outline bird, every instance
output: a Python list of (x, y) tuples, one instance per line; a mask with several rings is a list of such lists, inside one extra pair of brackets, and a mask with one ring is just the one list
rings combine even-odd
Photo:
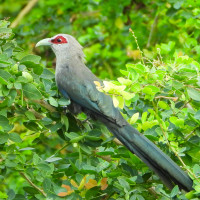
[(103, 82), (98, 78), (97, 78), (85, 64), (85, 56), (83, 52), (83, 48), (77, 40), (72, 36), (68, 34), (58, 34), (52, 37), (40, 40), (36, 45), (36, 47), (43, 46), (50, 46), (56, 57), (55, 80), (59, 91), (66, 99), (70, 99), (74, 109), (78, 112), (82, 111), (96, 120), (98, 120), (104, 124), (107, 128), (127, 149), (138, 157), (152, 170), (156, 173), (164, 184), (171, 190), (177, 184), (179, 188), (188, 192), (193, 190), (193, 182), (189, 175), (182, 170), (171, 158), (162, 151), (152, 142), (150, 140), (140, 133), (124, 119), (119, 110), (114, 105), (111, 97), (97, 89), (96, 84), (98, 81), (102, 86)]

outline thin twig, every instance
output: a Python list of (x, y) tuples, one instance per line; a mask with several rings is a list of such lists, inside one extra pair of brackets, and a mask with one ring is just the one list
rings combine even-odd
[(148, 191), (157, 199), (158, 199), (158, 195), (153, 187), (149, 188), (148, 187)]
[(38, 112), (36, 111), (32, 108), (30, 108), (29, 111), (33, 113), (36, 118), (37, 119), (41, 119), (45, 117), (46, 116), (44, 116)]
[(55, 156), (65, 148), (70, 144), (68, 143), (66, 143), (66, 144), (55, 152), (51, 157)]
[(135, 35), (134, 31), (130, 28), (129, 27), (129, 32), (131, 32), (133, 37), (134, 37), (137, 47), (138, 51), (139, 50), (141, 57), (142, 64), (144, 64), (143, 53), (140, 48), (138, 43), (137, 38)]
[(101, 158), (106, 161), (109, 162), (111, 162), (112, 161), (111, 156), (106, 156), (96, 155), (98, 154), (95, 154), (99, 152), (96, 150), (94, 150), (95, 156)]
[(157, 14), (154, 19), (154, 21), (151, 27), (150, 34), (149, 35), (148, 42), (146, 46), (148, 49), (150, 46), (151, 42), (153, 34), (153, 33), (158, 22), (158, 20), (159, 14)]
[(34, 184), (28, 177), (24, 172), (18, 172), (22, 175), (21, 176), (25, 178), (29, 184), (37, 190), (44, 196), (46, 197), (47, 196), (45, 192)]
[[(187, 166), (182, 159), (178, 154), (172, 147), (170, 143), (167, 138), (167, 136), (161, 123), (159, 123), (159, 125), (163, 134), (165, 138), (166, 142), (170, 149), (172, 151), (182, 164), (186, 171), (190, 174), (199, 182), (200, 182), (200, 181), (192, 171), (187, 168)], [(160, 118), (157, 112), (157, 109), (154, 103), (153, 102), (153, 106), (156, 114), (156, 118), (157, 118), (159, 122), (160, 120)]]
[(200, 88), (198, 88), (194, 86), (190, 85), (185, 85), (188, 87), (193, 88), (199, 91), (200, 91)]
[(124, 145), (116, 138), (114, 138), (113, 141), (118, 145)]
[(172, 99), (173, 101), (177, 101), (178, 99), (178, 97), (172, 97), (162, 96), (158, 96), (154, 98), (156, 99), (160, 99), (161, 98), (168, 99)]
[(184, 139), (188, 139), (189, 137), (190, 136), (194, 133), (196, 129), (195, 129), (192, 131), (184, 137)]
[(33, 100), (34, 102), (39, 104), (40, 105), (44, 107), (51, 112), (56, 112), (56, 109), (52, 106), (46, 102), (42, 100)]
[(34, 6), (38, 1), (39, 0), (30, 0), (28, 3), (17, 16), (15, 20), (11, 23), (10, 27), (13, 28), (17, 27), (17, 26), (24, 17)]

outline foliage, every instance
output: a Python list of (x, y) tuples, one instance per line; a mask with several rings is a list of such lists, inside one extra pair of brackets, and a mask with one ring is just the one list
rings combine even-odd
[[(154, 199), (198, 199), (200, 192), (200, 183), (199, 176), (200, 172), (199, 157), (200, 132), (199, 128), (200, 122), (200, 80), (199, 76), (200, 64), (194, 60), (199, 60), (199, 48), (197, 44), (199, 27), (199, 2), (169, 0), (171, 1), (133, 1), (129, 0), (115, 1), (89, 0), (67, 2), (59, 0), (40, 0), (35, 8), (21, 21), (19, 26), (14, 29), (15, 37), (6, 20), (0, 21), (0, 162), (0, 178), (1, 182), (0, 199), (129, 199), (133, 200)], [(176, 187), (171, 191), (167, 190), (155, 174), (134, 155), (132, 154), (115, 139), (102, 124), (87, 119), (83, 113), (73, 117), (66, 108), (69, 103), (58, 93), (54, 78), (54, 71), (52, 67), (53, 54), (48, 51), (44, 58), (49, 57), (47, 62), (40, 61), (40, 57), (30, 53), (36, 41), (47, 36), (52, 36), (59, 32), (69, 32), (77, 37), (85, 49), (89, 67), (101, 77), (119, 77), (114, 81), (105, 81), (105, 87), (98, 87), (103, 92), (108, 93), (112, 96), (114, 104), (120, 108), (125, 118), (135, 127), (158, 146), (189, 173), (194, 180), (194, 191), (186, 194)], [(26, 2), (9, 0), (2, 3), (0, 9), (0, 18), (11, 16), (12, 21)], [(137, 38), (136, 45), (133, 37), (129, 37), (128, 29), (131, 25)], [(137, 43), (143, 50), (143, 62)], [(136, 60), (134, 65), (132, 59)], [(8, 5), (13, 2), (13, 6)]]
[[(35, 55), (24, 55), (22, 50), (13, 39), (12, 29), (7, 28), (9, 22), (1, 21), (1, 54), (0, 58), (1, 70), (0, 76), (1, 88), (1, 104), (0, 119), (1, 132), (0, 136), (1, 146), (1, 178), (4, 182), (1, 198), (16, 199), (31, 198), (42, 199), (45, 194), (48, 198), (57, 199), (61, 196), (67, 196), (67, 199), (81, 198), (92, 199), (110, 198), (115, 199), (149, 199), (153, 197), (149, 191), (151, 186), (155, 185), (155, 190), (160, 199), (166, 199), (178, 195), (179, 199), (185, 199), (184, 195), (176, 188), (170, 193), (165, 190), (158, 179), (144, 164), (121, 145), (111, 142), (113, 138), (103, 126), (97, 123), (80, 121), (85, 119), (83, 113), (76, 118), (65, 112), (64, 106), (70, 104), (66, 100), (59, 96), (55, 84), (53, 71), (40, 64), (40, 57)], [(180, 160), (188, 172), (192, 175), (198, 176), (200, 168), (198, 164), (199, 150), (199, 91), (199, 63), (188, 57), (177, 57), (173, 64), (155, 63), (151, 65), (133, 64), (127, 64), (127, 70), (120, 70), (124, 76), (112, 83), (107, 81), (103, 90), (113, 95), (114, 100), (120, 108), (124, 110), (124, 116), (150, 139), (173, 157)], [(192, 197), (199, 193), (199, 183), (195, 178), (195, 186), (196, 192), (192, 192)], [(165, 147), (170, 145), (170, 151)], [(20, 176), (29, 181), (27, 183)]]
[[(199, 20), (200, 10), (200, 2), (191, 0), (182, 0), (178, 1), (174, 0), (158, 0), (154, 1), (148, 0), (119, 0), (115, 1), (95, 0), (76, 0), (72, 1), (54, 0), (40, 0), (34, 8), (24, 17), (20, 20), (19, 24), (14, 30), (19, 45), (29, 52), (32, 51), (34, 44), (42, 38), (51, 37), (58, 33), (68, 33), (75, 36), (85, 48), (85, 53), (87, 57), (88, 65), (97, 75), (103, 78), (107, 77), (112, 79), (120, 75), (119, 69), (123, 68), (128, 61), (137, 60), (141, 58), (134, 41), (127, 30), (131, 27), (134, 31), (138, 39), (139, 46), (143, 49), (145, 56), (150, 59), (157, 59), (157, 49), (159, 47), (164, 60), (168, 60), (173, 58), (174, 52), (192, 57), (199, 61), (200, 49), (198, 43), (199, 39), (200, 19)], [(1, 3), (0, 12), (0, 18), (10, 17), (12, 22), (17, 15), (28, 2), (23, 0), (15, 1), (11, 0), (7, 0)], [(52, 55), (48, 51), (46, 55), (50, 56), (49, 60), (53, 59)]]

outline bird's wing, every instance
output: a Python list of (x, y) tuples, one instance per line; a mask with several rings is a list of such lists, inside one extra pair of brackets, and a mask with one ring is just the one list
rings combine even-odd
[[(95, 79), (93, 74), (93, 77), (89, 76), (89, 78), (85, 80), (81, 79), (81, 77), (76, 79), (77, 80), (70, 80), (66, 78), (62, 78), (62, 84), (59, 84), (59, 80), (58, 83), (58, 87), (60, 91), (65, 97), (69, 96), (71, 100), (80, 105), (84, 108), (88, 109), (93, 112), (104, 117), (120, 126), (126, 125), (127, 123), (121, 115), (118, 109), (114, 107), (112, 100), (109, 96), (97, 90), (96, 86), (94, 82), (95, 81), (99, 81), (97, 78)], [(64, 76), (64, 73), (61, 74)]]

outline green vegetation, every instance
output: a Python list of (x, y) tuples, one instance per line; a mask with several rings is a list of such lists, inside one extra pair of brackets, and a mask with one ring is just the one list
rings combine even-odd
[[(112, 1), (95, 0), (71, 1), (51, 0), (29, 1), (36, 4), (31, 5), (25, 1), (16, 1), (8, 0), (1, 3), (0, 12), (0, 19), (11, 18), (0, 21), (0, 184), (0, 199), (16, 200), (21, 199), (91, 199), (144, 200), (158, 199), (162, 200), (177, 199), (184, 200), (188, 199), (198, 200), (200, 195), (200, 164), (200, 65), (198, 61), (200, 57), (199, 39), (200, 19), (200, 2), (191, 0), (145, 1), (122, 0)], [(156, 175), (151, 172), (148, 167), (132, 154), (114, 138), (103, 125), (91, 120), (87, 121), (84, 113), (74, 116), (69, 113), (66, 107), (70, 103), (59, 94), (54, 80), (54, 55), (48, 48), (41, 51), (34, 49), (35, 43), (41, 39), (52, 36), (60, 32), (67, 33), (75, 36), (84, 47), (88, 67), (102, 79), (110, 79), (114, 81), (105, 81), (105, 87), (98, 89), (111, 95), (115, 105), (120, 108), (125, 118), (143, 134), (157, 145), (187, 172), (194, 181), (194, 191), (187, 193), (181, 192), (176, 186), (171, 192), (163, 185)], [(17, 22), (17, 15), (25, 10), (29, 4), (29, 11)], [(129, 31), (129, 27), (135, 32)]]

